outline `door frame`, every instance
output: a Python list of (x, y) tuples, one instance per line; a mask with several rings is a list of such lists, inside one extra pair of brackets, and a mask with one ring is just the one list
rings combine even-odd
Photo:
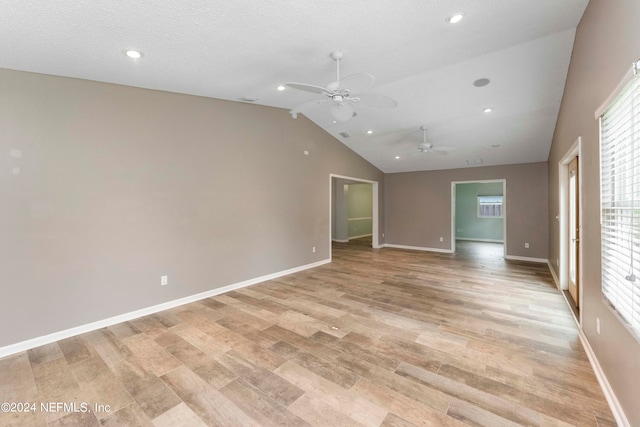
[[(558, 163), (558, 175), (559, 213), (556, 219), (559, 223), (559, 249), (557, 263), (558, 270), (559, 289), (562, 291), (568, 290), (569, 276), (569, 198), (568, 192), (569, 180), (569, 163), (578, 156), (578, 208), (579, 212), (578, 217), (580, 236), (582, 235), (583, 213), (583, 159), (581, 153), (582, 138), (579, 135), (577, 138)], [(583, 291), (582, 287), (583, 279), (583, 239), (580, 238), (578, 244), (578, 269), (577, 273), (578, 281), (578, 306), (583, 308)], [(584, 310), (580, 309), (578, 323), (582, 326), (583, 311)]]
[(456, 248), (456, 204), (456, 186), (459, 184), (488, 183), (501, 182), (503, 187), (503, 257), (507, 257), (507, 212), (508, 208), (506, 179), (485, 179), (483, 180), (457, 181), (451, 181), (451, 252), (455, 254)]
[(378, 181), (374, 181), (360, 178), (346, 176), (330, 173), (329, 178), (329, 231), (328, 235), (329, 243), (329, 259), (332, 260), (332, 244), (333, 210), (333, 180), (334, 178), (354, 181), (362, 183), (367, 183), (372, 184), (372, 248), (380, 248), (379, 241), (379, 197), (378, 193), (379, 189)]

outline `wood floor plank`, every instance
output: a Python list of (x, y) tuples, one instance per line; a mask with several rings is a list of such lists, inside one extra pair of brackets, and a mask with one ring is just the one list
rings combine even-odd
[(208, 425), (199, 417), (184, 403), (181, 403), (152, 420), (154, 427), (205, 427)]
[(207, 354), (197, 348), (185, 340), (176, 343), (166, 348), (175, 358), (179, 360), (193, 372), (213, 387), (219, 389), (237, 378), (237, 375), (218, 362), (215, 357), (216, 355)]
[(182, 401), (155, 375), (151, 371), (147, 371), (144, 367), (144, 362), (138, 360), (133, 356), (119, 362), (114, 368), (115, 373), (127, 390), (135, 400), (141, 409), (149, 420), (153, 419), (170, 409), (179, 404)]
[(279, 375), (306, 392), (304, 395), (289, 407), (299, 406), (301, 400), (321, 401), (335, 410), (364, 425), (379, 425), (388, 413), (384, 408), (368, 400), (352, 390), (345, 390), (335, 383), (324, 378), (293, 362), (288, 361), (275, 371)]
[(220, 392), (212, 387), (199, 377), (187, 368), (183, 366), (165, 374), (161, 378), (199, 418), (203, 420), (209, 425), (234, 426), (258, 426), (259, 424), (242, 411), (225, 396)]
[(132, 404), (111, 414), (104, 419), (100, 424), (104, 427), (122, 427), (126, 426), (149, 427), (153, 427), (152, 422), (139, 406)]
[(71, 371), (82, 390), (82, 398), (92, 407), (97, 404), (110, 409), (95, 413), (95, 416), (100, 419), (105, 418), (109, 413), (117, 411), (133, 403), (134, 399), (117, 377), (109, 368), (102, 358), (95, 356), (88, 359), (83, 360), (70, 366)]
[(169, 371), (181, 365), (181, 362), (174, 357), (155, 341), (144, 333), (131, 337), (124, 340), (125, 344), (139, 360), (143, 360), (147, 369), (154, 373), (156, 376), (160, 376)]
[(261, 425), (277, 427), (284, 426), (308, 426), (309, 424), (282, 405), (249, 384), (242, 379), (237, 379), (220, 390), (225, 396), (235, 403), (238, 407)]
[(368, 379), (362, 379), (355, 385), (354, 390), (361, 394), (369, 400), (383, 407), (391, 413), (400, 414), (404, 420), (416, 425), (430, 425), (446, 427), (461, 427), (464, 425), (445, 413), (449, 404), (443, 408), (444, 412), (433, 409), (405, 395)]
[(285, 379), (266, 369), (260, 366), (255, 365), (241, 357), (242, 356), (232, 351), (230, 351), (218, 359), (220, 363), (228, 368), (232, 372), (265, 395), (284, 406), (288, 406), (302, 395), (303, 391)]
[(38, 389), (34, 379), (29, 357), (25, 351), (17, 354), (0, 359), (0, 402), (34, 402), (38, 395)]
[(310, 353), (304, 351), (284, 341), (280, 341), (269, 348), (284, 358), (295, 362), (299, 365), (316, 374), (344, 388), (350, 388), (361, 378), (353, 372), (347, 369), (341, 367), (332, 362), (326, 361)]

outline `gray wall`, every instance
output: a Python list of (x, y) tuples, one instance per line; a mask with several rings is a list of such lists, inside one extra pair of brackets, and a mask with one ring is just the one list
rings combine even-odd
[(346, 183), (343, 179), (336, 178), (332, 178), (332, 240), (343, 242), (348, 241), (347, 200), (346, 202), (347, 192), (345, 191)]
[(482, 218), (478, 217), (478, 196), (501, 196), (503, 192), (503, 182), (491, 182), (489, 183), (478, 183), (456, 184), (456, 204), (455, 223), (456, 239), (460, 239), (490, 241), (503, 241), (504, 227), (504, 218)]
[[(640, 15), (640, 2), (636, 0), (591, 0), (577, 30), (573, 53), (564, 94), (549, 159), (550, 228), (549, 251), (552, 261), (560, 257), (559, 224), (555, 217), (559, 214), (558, 164), (578, 137), (582, 136), (582, 231), (583, 265), (582, 288), (583, 294), (582, 317), (582, 327), (603, 369), (631, 424), (635, 426), (640, 425), (640, 408), (638, 397), (638, 382), (640, 378), (640, 344), (602, 301), (601, 280), (599, 206), (599, 123), (594, 117), (595, 110), (604, 102), (634, 61), (640, 58), (640, 27), (637, 22)], [(601, 321), (601, 334), (596, 333), (596, 317)]]
[[(538, 163), (432, 171), (389, 174), (385, 175), (385, 233), (386, 243), (447, 250), (451, 250), (451, 183), (455, 181), (467, 181), (501, 179), (506, 179), (506, 187), (507, 255), (535, 258), (548, 259), (548, 202), (547, 163)], [(524, 248), (525, 241), (531, 245), (529, 249)], [(444, 242), (439, 241), (440, 236), (444, 237)]]
[[(0, 70), (0, 274), (3, 292), (0, 303), (0, 347), (246, 280), (327, 259), (330, 252), (330, 173), (378, 181), (381, 193), (384, 174), (305, 118), (291, 119), (286, 110), (37, 74)], [(9, 156), (11, 149), (23, 150), (22, 159)], [(168, 275), (169, 285), (160, 287), (160, 275)], [(385, 221), (380, 211), (381, 229)]]
[(372, 196), (372, 184), (350, 184), (348, 187), (347, 205), (348, 223), (348, 238), (367, 235), (372, 234), (372, 205), (373, 201)]

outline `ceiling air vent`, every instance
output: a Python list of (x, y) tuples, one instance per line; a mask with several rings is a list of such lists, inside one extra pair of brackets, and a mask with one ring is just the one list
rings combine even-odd
[(344, 131), (345, 132), (340, 132), (339, 135), (345, 138), (350, 138), (351, 136), (348, 132)]
[(252, 103), (257, 101), (258, 99), (259, 98), (248, 97), (244, 96), (246, 97), (239, 98), (239, 101), (245, 102), (249, 102)]

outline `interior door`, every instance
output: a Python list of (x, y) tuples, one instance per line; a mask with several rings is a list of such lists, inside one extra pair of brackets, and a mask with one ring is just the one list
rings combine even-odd
[(578, 156), (569, 163), (568, 173), (569, 172), (569, 258), (569, 292), (576, 307), (579, 307), (579, 239), (580, 235), (579, 212), (579, 185), (578, 162)]

